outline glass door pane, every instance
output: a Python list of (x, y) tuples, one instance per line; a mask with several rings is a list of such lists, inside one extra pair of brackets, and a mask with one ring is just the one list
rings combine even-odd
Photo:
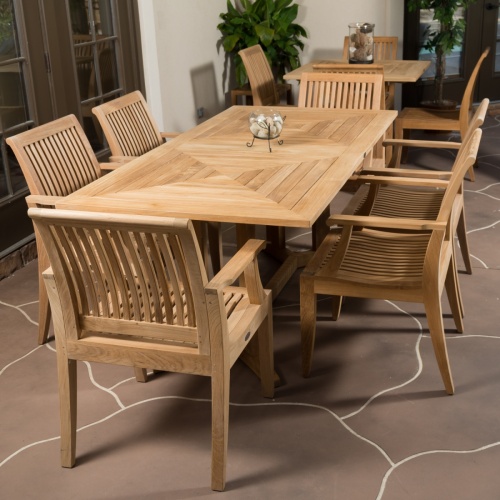
[(0, 201), (26, 191), (26, 183), (23, 175), (14, 157), (7, 148), (5, 144), (5, 137), (25, 130), (32, 125), (27, 104), (23, 72), (23, 67), (25, 60), (21, 53), (16, 26), (15, 13), (12, 0), (0, 0), (0, 147), (1, 151), (0, 162)]
[(84, 129), (95, 151), (104, 149), (104, 137), (91, 111), (92, 107), (117, 97), (122, 94), (122, 84), (118, 73), (117, 40), (113, 4), (111, 0), (70, 0), (70, 10), (75, 57), (80, 95)]

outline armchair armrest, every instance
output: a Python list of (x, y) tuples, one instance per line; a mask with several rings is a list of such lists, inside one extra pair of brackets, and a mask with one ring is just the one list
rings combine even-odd
[(127, 163), (131, 161), (136, 158), (138, 157), (136, 156), (121, 156), (117, 155), (115, 156), (111, 156), (109, 157), (109, 161), (113, 163)]
[(370, 216), (362, 216), (335, 214), (330, 217), (327, 221), (327, 224), (331, 225), (346, 226), (358, 226), (375, 228), (424, 231), (440, 229), (445, 230), (447, 223), (443, 221), (434, 221), (415, 219), (393, 218)]
[(370, 175), (396, 177), (409, 177), (427, 179), (440, 179), (447, 180), (451, 178), (452, 172), (448, 171), (444, 172), (438, 171), (425, 171), (413, 169), (387, 168), (368, 168), (360, 171), (357, 175), (352, 177), (356, 180), (360, 176), (368, 176)]
[(412, 139), (387, 139), (383, 141), (383, 146), (390, 146), (411, 147), (434, 148), (455, 149), (459, 149), (462, 143), (443, 141), (432, 141)]
[(160, 132), (161, 137), (165, 140), (165, 139), (174, 138), (180, 135), (180, 133), (176, 132)]
[(217, 274), (212, 279), (205, 287), (207, 293), (216, 294), (232, 284), (245, 272), (245, 279), (251, 303), (260, 303), (262, 286), (258, 273), (257, 260), (257, 254), (265, 247), (266, 243), (264, 240), (249, 239), (243, 246)]
[(65, 197), (61, 196), (37, 195), (29, 195), (26, 197), (26, 201), (29, 208), (55, 208), (56, 203)]
[(123, 162), (101, 162), (103, 163), (99, 163), (100, 169), (101, 167), (101, 171), (110, 171), (114, 170), (118, 168), (124, 164)]
[(359, 175), (356, 180), (359, 182), (365, 182), (371, 184), (397, 185), (400, 186), (427, 187), (443, 188), (444, 190), (450, 182), (446, 180), (424, 178), (402, 177), (383, 176), (367, 175)]

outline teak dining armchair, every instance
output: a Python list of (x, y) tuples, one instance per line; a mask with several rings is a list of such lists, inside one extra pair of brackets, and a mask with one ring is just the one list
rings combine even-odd
[[(262, 392), (265, 397), (272, 397), (274, 392), (271, 292), (262, 288), (256, 256), (266, 243), (260, 240), (249, 240), (209, 283), (192, 223), (185, 219), (40, 209), (30, 208), (29, 213), (46, 246), (51, 267), (43, 273), (53, 313), (56, 338), (61, 424), (61, 463), (63, 467), (74, 467), (76, 452), (76, 361), (87, 361), (119, 365), (149, 367), (154, 369), (211, 377), (212, 397), (212, 489), (222, 491), (225, 486), (229, 408), (230, 369), (255, 334), (258, 346)], [(242, 273), (247, 287), (231, 286)]]
[[(474, 89), (478, 74), (481, 66), (490, 51), (489, 46), (481, 55), (474, 68), (468, 81), (459, 109), (453, 111), (424, 108), (413, 108), (409, 107), (402, 110), (395, 122), (395, 131), (394, 136), (396, 139), (409, 138), (410, 130), (458, 131), (463, 141), (469, 127), (471, 115), (473, 114), (472, 109)], [(474, 171), (472, 166), (469, 173), (471, 180), (474, 180)]]
[(257, 106), (274, 106), (280, 104), (280, 96), (290, 91), (290, 84), (277, 84), (268, 61), (261, 46), (258, 44), (239, 51), (238, 53), (242, 60), (248, 77), (252, 94), (253, 104)]
[(477, 129), (460, 158), (460, 162), (449, 181), (434, 181), (435, 189), (445, 189), (437, 218), (431, 221), (418, 219), (344, 215), (332, 216), (329, 220), (329, 224), (339, 226), (339, 230), (332, 229), (300, 277), (300, 299), (302, 370), (304, 376), (310, 375), (316, 328), (316, 295), (319, 294), (423, 303), (436, 359), (447, 394), (454, 394), (454, 389), (445, 340), (441, 304), (441, 296), (445, 286), (457, 330), (462, 333), (463, 325), (459, 286), (453, 256), (453, 235), (452, 222), (454, 201), (467, 170), (475, 161), (482, 131)]
[(97, 118), (107, 140), (111, 153), (110, 161), (128, 161), (135, 157), (140, 156), (161, 145), (165, 139), (176, 137), (177, 133), (160, 132), (158, 127), (141, 92), (135, 91), (95, 107), (91, 110)]
[[(126, 162), (144, 154), (161, 145), (165, 139), (177, 137), (178, 133), (160, 132), (158, 127), (141, 92), (135, 91), (93, 108), (92, 111), (97, 118), (106, 137), (111, 151), (110, 161), (115, 162)], [(214, 272), (220, 270), (222, 263), (222, 244), (220, 224), (208, 221), (205, 225), (209, 244), (211, 261)]]
[[(426, 186), (426, 179), (449, 179), (456, 168), (460, 163), (460, 157), (467, 148), (467, 144), (474, 133), (484, 122), (489, 103), (489, 99), (483, 99), (470, 122), (469, 128), (462, 143), (452, 143), (444, 141), (404, 140), (386, 140), (383, 145), (391, 145), (396, 151), (392, 158), (399, 156), (398, 151), (404, 146), (408, 146), (424, 148), (445, 148), (449, 149), (451, 145), (458, 150), (451, 172), (440, 172), (424, 170), (405, 169), (393, 168), (372, 168), (360, 172), (356, 179), (358, 183), (363, 183), (343, 211), (344, 214), (369, 215), (392, 217), (409, 217), (418, 219), (435, 220), (438, 214), (444, 191), (435, 189), (432, 185)], [(468, 243), (466, 227), (463, 186), (458, 191), (454, 204), (453, 226), (459, 242), (460, 248), (467, 273), (472, 274), (472, 267)], [(388, 176), (410, 178), (407, 186), (397, 185), (391, 185), (390, 181), (383, 182)]]
[[(24, 175), (31, 195), (28, 199), (28, 206), (36, 206), (53, 207), (58, 198), (63, 197), (73, 192), (99, 178), (102, 173), (101, 165), (105, 168), (112, 168), (111, 164), (99, 164), (90, 144), (80, 124), (74, 115), (69, 115), (6, 139), (7, 143), (14, 153)], [(39, 286), (39, 330), (38, 341), (40, 345), (47, 341), (50, 323), (50, 309), (45, 287), (42, 278), (42, 273), (48, 266), (48, 261), (44, 246), (35, 230), (38, 258)]]

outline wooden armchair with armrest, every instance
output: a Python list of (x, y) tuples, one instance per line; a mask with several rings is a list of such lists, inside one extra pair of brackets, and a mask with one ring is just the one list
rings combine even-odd
[[(76, 361), (87, 361), (129, 366), (151, 367), (158, 370), (209, 376), (212, 382), (212, 490), (223, 490), (225, 486), (229, 408), (230, 369), (254, 335), (258, 343), (262, 391), (264, 396), (272, 397), (274, 393), (271, 292), (262, 288), (256, 255), (266, 242), (250, 239), (209, 283), (192, 223), (185, 219), (40, 209), (32, 209), (28, 210), (47, 250), (51, 267), (43, 273), (53, 312), (56, 337), (61, 423), (61, 463), (63, 467), (74, 467), (76, 452)], [(231, 286), (242, 273), (247, 287)]]
[[(82, 187), (99, 178), (105, 170), (116, 168), (117, 164), (99, 163), (79, 122), (74, 115), (69, 115), (6, 139), (7, 143), (14, 153), (25, 178), (31, 195), (27, 199), (29, 206), (38, 206), (53, 207), (58, 199), (72, 193)], [(42, 273), (48, 266), (47, 256), (42, 242), (35, 230), (38, 258), (39, 286), (39, 330), (38, 341), (40, 345), (47, 341), (50, 323), (50, 308), (42, 278)]]
[[(344, 296), (423, 303), (433, 346), (440, 373), (447, 393), (453, 395), (454, 389), (445, 340), (441, 304), (442, 291), (446, 289), (456, 327), (459, 332), (463, 331), (462, 310), (457, 276), (453, 255), (453, 206), (467, 170), (475, 161), (482, 131), (477, 129), (460, 158), (460, 162), (449, 181), (434, 180), (434, 188), (444, 190), (438, 215), (435, 220), (371, 216), (340, 215), (331, 217), (328, 223), (340, 227), (331, 231), (301, 275), (300, 289), (302, 362), (303, 376), (310, 376), (316, 327), (316, 294), (325, 294), (340, 298)], [(334, 308), (334, 318), (338, 316), (338, 310)]]

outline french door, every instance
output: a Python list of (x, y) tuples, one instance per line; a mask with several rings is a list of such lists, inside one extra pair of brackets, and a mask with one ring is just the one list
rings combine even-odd
[(130, 91), (142, 88), (142, 63), (140, 50), (137, 0), (0, 0), (0, 235), (0, 259), (33, 238), (33, 227), (26, 213), (27, 209), (24, 199), (28, 192), (24, 178), (15, 158), (5, 143), (5, 138), (38, 125), (72, 113), (78, 117), (98, 157), (108, 154), (105, 141), (91, 111), (92, 107)]
[[(480, 55), (486, 47), (490, 47), (490, 54), (483, 64), (477, 82), (474, 97), (476, 101), (486, 97), (492, 100), (500, 100), (500, 25), (499, 4), (498, 0), (479, 0), (465, 11), (459, 10), (456, 17), (466, 17), (466, 32), (463, 44), (454, 48), (451, 54), (447, 56), (447, 66), (444, 90), (444, 97), (460, 102), (470, 75)], [(403, 55), (405, 59), (429, 59), (432, 65), (417, 84), (406, 84), (403, 88), (403, 106), (417, 106), (421, 101), (432, 99), (434, 90), (433, 83), (434, 65), (433, 54), (429, 54), (422, 46), (425, 38), (426, 27), (433, 24), (432, 11), (424, 10), (410, 13), (405, 11), (404, 42)]]

